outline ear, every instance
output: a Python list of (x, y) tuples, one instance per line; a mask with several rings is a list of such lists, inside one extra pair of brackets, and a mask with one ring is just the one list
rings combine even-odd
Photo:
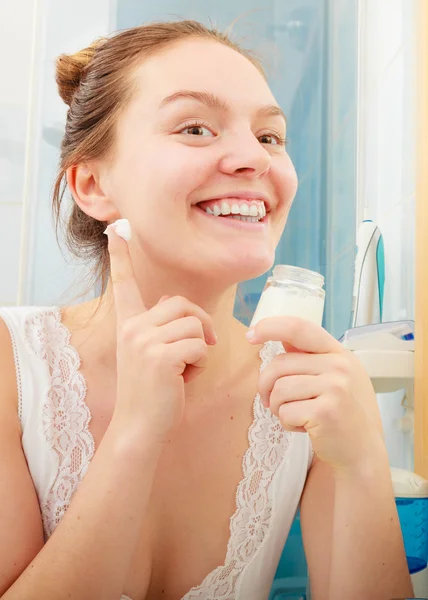
[(82, 163), (69, 168), (66, 173), (68, 185), (75, 201), (82, 211), (96, 220), (104, 222), (114, 221), (121, 217), (112, 201), (104, 192), (100, 184), (100, 179), (95, 164), (91, 165), (86, 163)]

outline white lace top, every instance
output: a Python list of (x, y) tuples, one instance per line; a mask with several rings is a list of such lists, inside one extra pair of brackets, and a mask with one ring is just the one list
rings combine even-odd
[[(18, 409), (23, 432), (22, 443), (40, 505), (46, 542), (58, 525), (87, 470), (94, 453), (94, 440), (89, 429), (91, 414), (85, 402), (86, 386), (83, 375), (79, 372), (80, 360), (78, 353), (70, 344), (70, 333), (62, 322), (59, 308), (18, 307), (0, 309), (0, 315), (8, 326), (12, 340), (16, 365), (19, 405)], [(264, 408), (258, 394), (254, 400), (254, 420), (248, 432), (249, 446), (243, 458), (243, 477), (236, 492), (236, 510), (230, 520), (230, 535), (225, 563), (209, 574), (200, 585), (191, 589), (182, 600), (264, 600), (268, 598), (275, 572), (298, 506), (312, 457), (311, 442), (306, 434), (285, 432), (277, 418)], [(260, 352), (262, 370), (274, 356), (283, 351), (281, 344), (270, 342)], [(120, 600), (132, 600), (124, 594)]]

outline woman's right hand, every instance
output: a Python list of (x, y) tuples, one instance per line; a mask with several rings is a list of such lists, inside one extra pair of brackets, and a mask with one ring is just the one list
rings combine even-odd
[(144, 305), (135, 277), (127, 242), (117, 235), (111, 225), (107, 230), (117, 323), (117, 396), (112, 422), (132, 431), (156, 441), (165, 441), (171, 431), (179, 425), (183, 417), (185, 398), (184, 383), (195, 376), (207, 363), (207, 346), (217, 342), (211, 317), (202, 309), (185, 298), (176, 296), (161, 300), (148, 311)]

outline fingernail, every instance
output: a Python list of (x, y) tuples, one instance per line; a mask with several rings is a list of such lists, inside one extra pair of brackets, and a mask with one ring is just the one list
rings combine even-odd
[(247, 339), (248, 340), (250, 341), (254, 339), (255, 335), (255, 330), (252, 328), (250, 328), (245, 335)]
[(209, 339), (206, 339), (206, 343), (209, 345), (216, 345), (218, 340), (217, 335), (216, 336), (215, 332), (212, 332)]

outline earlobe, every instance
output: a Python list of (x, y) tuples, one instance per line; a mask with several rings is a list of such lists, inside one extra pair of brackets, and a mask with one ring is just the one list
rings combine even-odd
[(69, 168), (66, 173), (68, 186), (77, 205), (89, 216), (99, 221), (105, 222), (119, 219), (120, 215), (111, 200), (105, 193), (100, 185), (97, 173), (86, 164), (82, 163)]

